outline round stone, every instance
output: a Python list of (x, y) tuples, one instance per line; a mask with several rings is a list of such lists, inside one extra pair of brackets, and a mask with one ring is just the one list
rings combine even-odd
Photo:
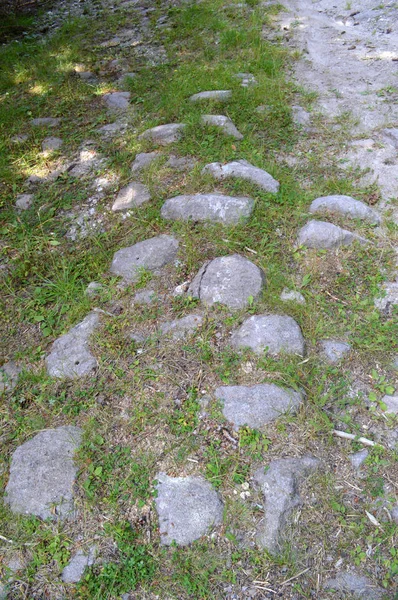
[(255, 315), (244, 321), (240, 328), (233, 333), (231, 340), (231, 345), (236, 348), (243, 348), (247, 347), (258, 353), (266, 352), (272, 354), (277, 355), (281, 353), (292, 354), (303, 356), (305, 352), (305, 342), (300, 327), (292, 317), (280, 315)]

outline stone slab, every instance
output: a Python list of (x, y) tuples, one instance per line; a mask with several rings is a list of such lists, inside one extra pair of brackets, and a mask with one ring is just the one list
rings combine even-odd
[(246, 221), (250, 216), (254, 207), (254, 202), (251, 198), (243, 197), (236, 197), (213, 193), (209, 194), (183, 195), (168, 199), (163, 205), (161, 210), (161, 214), (163, 218), (168, 220), (197, 221), (203, 222), (208, 221), (226, 224), (236, 224)]

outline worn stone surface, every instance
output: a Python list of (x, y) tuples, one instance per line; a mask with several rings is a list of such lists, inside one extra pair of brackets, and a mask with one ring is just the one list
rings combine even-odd
[(74, 327), (66, 334), (63, 335), (54, 342), (50, 353), (46, 358), (46, 364), (47, 370), (50, 376), (58, 378), (73, 379), (79, 378), (89, 374), (97, 367), (97, 360), (92, 354), (89, 348), (89, 341), (92, 334), (99, 324), (99, 317), (97, 313), (91, 312), (86, 316), (84, 320)]
[(9, 505), (13, 513), (35, 515), (43, 519), (49, 518), (53, 519), (58, 518), (62, 519), (70, 516), (73, 510), (73, 488), (77, 472), (77, 468), (72, 457), (80, 444), (82, 432), (78, 427), (64, 426), (56, 429), (44, 430), (17, 448), (12, 457), (9, 480), (6, 489), (5, 503)]
[(391, 308), (389, 307), (398, 305), (398, 282), (390, 282), (383, 284), (382, 290), (384, 295), (380, 298), (376, 298), (374, 303), (377, 309), (384, 311), (387, 311)]
[(25, 210), (29, 209), (32, 205), (34, 200), (34, 195), (32, 194), (21, 194), (16, 197), (15, 207), (19, 210)]
[(131, 166), (131, 172), (136, 173), (142, 170), (147, 167), (157, 158), (162, 155), (157, 152), (151, 152), (147, 153), (141, 153), (137, 154), (135, 159)]
[(386, 406), (387, 408), (385, 412), (389, 414), (391, 414), (398, 415), (398, 395), (384, 395), (382, 399), (382, 401)]
[(307, 302), (306, 301), (303, 295), (299, 292), (294, 290), (290, 290), (286, 288), (281, 292), (280, 299), (285, 302), (294, 302), (303, 305)]
[(226, 196), (221, 194), (211, 194), (183, 195), (168, 199), (163, 205), (161, 211), (162, 218), (169, 220), (196, 221), (209, 221), (227, 224), (238, 224), (239, 222), (246, 221), (250, 216), (254, 207), (254, 202), (251, 198)]
[(250, 163), (245, 160), (238, 160), (223, 165), (220, 163), (211, 163), (205, 166), (202, 172), (205, 173), (209, 173), (218, 180), (222, 180), (230, 177), (239, 178), (250, 181), (270, 193), (277, 193), (279, 189), (279, 183), (270, 174), (263, 170), (250, 164)]
[(265, 276), (262, 270), (244, 257), (235, 254), (230, 256), (219, 257), (209, 262), (204, 264), (188, 288), (188, 294), (201, 300), (204, 304), (209, 306), (219, 302), (233, 309), (245, 308), (251, 299), (257, 299), (260, 295), (265, 284)]
[(203, 324), (204, 320), (202, 316), (198, 314), (193, 314), (168, 322), (164, 323), (161, 327), (161, 333), (170, 336), (174, 340), (180, 340), (186, 337), (191, 334)]
[(157, 300), (157, 296), (156, 292), (152, 289), (143, 289), (136, 293), (133, 298), (133, 304), (144, 305), (150, 304)]
[(341, 195), (329, 195), (331, 196), (320, 197), (314, 200), (311, 204), (309, 211), (311, 213), (327, 213), (343, 215), (355, 219), (365, 220), (373, 224), (380, 224), (381, 218), (379, 214), (372, 208), (364, 203), (349, 196)]
[(257, 470), (254, 476), (255, 483), (260, 486), (264, 496), (264, 517), (257, 535), (257, 544), (271, 552), (277, 552), (289, 518), (293, 510), (302, 504), (299, 492), (299, 482), (306, 477), (319, 466), (319, 461), (311, 456), (303, 458), (285, 458), (272, 461), (266, 471), (262, 468)]
[(134, 181), (129, 184), (120, 190), (112, 207), (112, 211), (122, 211), (138, 207), (152, 199), (148, 188), (141, 183)]
[(23, 369), (17, 365), (14, 361), (10, 361), (0, 366), (0, 393), (7, 391), (12, 391), (15, 387), (17, 383), (19, 376)]
[(191, 102), (198, 102), (211, 100), (214, 101), (226, 101), (230, 99), (232, 95), (232, 90), (215, 90), (213, 91), (206, 91), (197, 93), (191, 96), (190, 99)]
[(366, 449), (364, 449), (350, 455), (349, 459), (353, 467), (357, 469), (361, 466), (368, 456), (370, 452)]
[(117, 251), (114, 255), (110, 270), (114, 274), (121, 276), (127, 282), (131, 283), (138, 280), (142, 269), (151, 271), (155, 271), (168, 264), (176, 259), (179, 243), (174, 237), (167, 235), (161, 235), (139, 242), (132, 246)]
[(34, 126), (55, 127), (59, 125), (61, 121), (61, 119), (59, 118), (45, 117), (41, 118), (36, 118), (31, 120), (31, 124)]
[(300, 327), (292, 317), (280, 315), (254, 315), (245, 320), (241, 326), (234, 332), (231, 338), (231, 345), (236, 348), (243, 348), (248, 347), (257, 353), (268, 352), (266, 353), (277, 355), (281, 353), (292, 354), (303, 356), (305, 352), (305, 342)]
[(69, 562), (65, 567), (62, 572), (61, 578), (64, 583), (76, 583), (80, 581), (83, 576), (86, 567), (93, 565), (95, 561), (96, 551), (96, 547), (92, 546), (87, 552), (80, 550), (74, 554)]
[(185, 124), (179, 123), (174, 123), (170, 124), (160, 125), (147, 130), (142, 133), (138, 138), (141, 139), (148, 140), (152, 142), (163, 146), (166, 145), (177, 142), (181, 138), (184, 127), (185, 129)]
[(201, 120), (203, 124), (212, 126), (217, 127), (226, 135), (232, 136), (237, 140), (242, 140), (244, 136), (242, 135), (236, 127), (233, 122), (229, 117), (222, 115), (202, 115)]
[(223, 505), (217, 493), (209, 482), (200, 477), (169, 477), (164, 473), (160, 473), (156, 476), (157, 482), (157, 495), (155, 501), (159, 519), (159, 525), (161, 544), (170, 545), (174, 541), (180, 546), (186, 546), (209, 532), (211, 528), (221, 524), (223, 513)]
[(322, 249), (334, 249), (343, 246), (351, 245), (355, 240), (363, 244), (368, 242), (365, 239), (351, 232), (340, 227), (327, 222), (312, 220), (305, 225), (299, 232), (298, 241), (298, 246), (305, 246), (309, 248)]
[(288, 388), (284, 389), (274, 384), (259, 384), (251, 386), (223, 386), (215, 389), (215, 398), (223, 403), (223, 413), (226, 419), (233, 423), (235, 430), (246, 425), (252, 428), (260, 428), (269, 423), (275, 420), (283, 414), (289, 412), (295, 412), (302, 402), (303, 398), (303, 394)]
[(45, 138), (42, 143), (42, 148), (43, 152), (49, 152), (59, 150), (63, 144), (63, 140), (57, 137), (50, 136), (50, 137)]
[(350, 352), (351, 348), (350, 344), (337, 340), (321, 340), (320, 344), (322, 355), (326, 361), (332, 364), (336, 363), (342, 359), (346, 355)]
[(113, 92), (109, 93), (103, 95), (103, 100), (106, 105), (110, 110), (119, 111), (125, 111), (129, 106), (130, 92)]
[(369, 579), (351, 570), (352, 571), (341, 572), (336, 574), (335, 578), (327, 580), (324, 585), (324, 589), (330, 589), (352, 595), (351, 597), (366, 600), (380, 600), (383, 598), (384, 592), (381, 588), (374, 586)]
[(295, 124), (301, 127), (307, 128), (309, 126), (311, 119), (311, 115), (302, 107), (298, 105), (294, 105), (293, 104), (292, 109), (293, 120)]

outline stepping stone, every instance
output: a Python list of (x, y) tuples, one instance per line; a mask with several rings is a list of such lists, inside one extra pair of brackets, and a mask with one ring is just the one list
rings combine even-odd
[(160, 235), (150, 239), (140, 242), (132, 246), (117, 251), (114, 255), (110, 270), (113, 274), (121, 276), (126, 282), (131, 283), (136, 282), (140, 277), (141, 270), (155, 271), (176, 260), (179, 243), (174, 237), (167, 235)]
[(129, 106), (130, 92), (114, 92), (110, 93), (104, 94), (102, 98), (106, 105), (109, 109), (118, 111), (122, 110), (126, 110)]
[(151, 289), (145, 289), (136, 293), (134, 297), (133, 298), (133, 304), (144, 305), (148, 305), (152, 303), (157, 300), (157, 295), (155, 291)]
[(254, 207), (254, 202), (251, 198), (226, 196), (221, 194), (198, 194), (193, 196), (187, 195), (183, 195), (168, 199), (162, 207), (161, 212), (162, 217), (167, 220), (196, 221), (209, 221), (226, 224), (237, 224), (248, 219), (250, 216)]
[(138, 207), (152, 199), (150, 193), (146, 186), (138, 182), (132, 182), (120, 190), (116, 199), (112, 207), (112, 211), (122, 211)]
[(398, 395), (386, 395), (382, 398), (381, 402), (382, 402), (386, 405), (387, 409), (386, 409), (385, 413), (388, 414), (398, 415)]
[(42, 148), (43, 152), (50, 152), (54, 151), (59, 150), (63, 143), (63, 140), (59, 138), (55, 137), (48, 137), (43, 140), (42, 144)]
[(308, 223), (300, 230), (298, 238), (298, 245), (316, 249), (334, 249), (343, 246), (351, 245), (355, 240), (362, 244), (366, 244), (367, 240), (351, 232), (327, 222), (313, 220)]
[(259, 297), (265, 284), (265, 276), (262, 270), (250, 261), (237, 254), (229, 256), (219, 257), (204, 264), (188, 288), (188, 295), (200, 299), (202, 303), (208, 306), (218, 303), (225, 305), (232, 309), (240, 309), (246, 307), (249, 303)]
[(139, 139), (148, 140), (153, 142), (162, 146), (177, 142), (181, 138), (183, 130), (185, 127), (185, 125), (180, 123), (172, 123), (158, 126), (147, 130), (142, 133), (139, 137)]
[(238, 160), (223, 165), (217, 162), (206, 165), (202, 171), (203, 174), (210, 173), (216, 180), (222, 180), (230, 177), (239, 178), (250, 181), (270, 193), (277, 193), (279, 190), (279, 184), (270, 174), (263, 170), (252, 165), (245, 160)]
[(381, 220), (380, 215), (373, 209), (364, 203), (349, 196), (339, 195), (332, 195), (315, 199), (312, 203), (309, 210), (310, 213), (326, 213), (343, 215), (355, 219), (359, 219), (367, 221), (373, 224), (380, 224)]
[(33, 126), (55, 127), (59, 125), (62, 119), (58, 118), (45, 117), (43, 118), (37, 118), (33, 119), (30, 121)]
[(61, 578), (64, 583), (75, 583), (79, 582), (82, 578), (86, 567), (93, 565), (95, 561), (96, 551), (96, 546), (91, 546), (86, 553), (82, 550), (77, 551), (73, 556), (62, 572)]
[(236, 140), (242, 140), (244, 136), (240, 133), (234, 124), (231, 119), (223, 115), (204, 115), (200, 118), (203, 124), (213, 126), (220, 128), (225, 135), (233, 136)]
[(391, 282), (383, 284), (382, 288), (385, 294), (382, 298), (378, 298), (374, 300), (375, 307), (380, 310), (384, 311), (388, 310), (391, 306), (395, 306), (398, 305), (398, 282)]
[(181, 340), (193, 333), (193, 332), (203, 325), (204, 320), (202, 316), (197, 314), (192, 314), (179, 319), (174, 320), (163, 324), (160, 329), (162, 334), (168, 335), (174, 340)]
[(304, 127), (308, 127), (310, 123), (311, 117), (309, 113), (303, 108), (301, 106), (295, 105), (292, 108), (293, 120), (296, 125)]
[(364, 576), (358, 574), (353, 570), (337, 573), (334, 579), (328, 579), (323, 586), (325, 590), (331, 590), (344, 593), (345, 594), (350, 594), (350, 598), (357, 598), (363, 600), (381, 600), (385, 595), (385, 590), (372, 584), (370, 580)]
[(21, 194), (16, 197), (15, 207), (19, 210), (25, 210), (29, 209), (32, 205), (33, 204), (34, 196), (33, 194)]
[(180, 546), (186, 546), (209, 532), (213, 527), (221, 524), (223, 516), (223, 505), (217, 493), (209, 482), (200, 477), (169, 477), (164, 473), (160, 473), (156, 476), (157, 482), (157, 495), (155, 501), (159, 519), (159, 527), (161, 544), (170, 545), (174, 542)]
[(249, 348), (256, 353), (260, 354), (264, 352), (276, 355), (283, 353), (303, 356), (305, 352), (305, 342), (300, 327), (292, 317), (279, 315), (254, 315), (244, 321), (240, 328), (233, 333), (231, 340), (231, 345), (235, 348)]
[(97, 130), (100, 134), (106, 137), (111, 137), (118, 134), (119, 133), (124, 133), (127, 128), (127, 123), (117, 122), (109, 124), (108, 124), (101, 127)]
[(217, 90), (213, 91), (207, 91), (194, 94), (188, 99), (192, 102), (198, 102), (211, 100), (214, 101), (227, 101), (231, 98), (232, 94), (232, 90)]
[(264, 495), (264, 518), (260, 525), (261, 529), (257, 532), (257, 541), (258, 545), (273, 553), (277, 552), (282, 541), (287, 522), (293, 510), (302, 504), (299, 489), (299, 483), (320, 466), (318, 459), (310, 457), (302, 458), (288, 458), (273, 460), (265, 472), (264, 466), (256, 471), (254, 477), (255, 482), (259, 485)]
[(45, 360), (47, 369), (49, 375), (56, 378), (75, 379), (85, 376), (92, 372), (97, 366), (97, 361), (90, 351), (89, 346), (89, 340), (94, 331), (99, 326), (99, 317), (97, 313), (91, 312), (86, 316), (84, 320), (74, 327), (66, 334), (63, 335), (54, 342), (50, 353)]
[(280, 296), (280, 299), (285, 302), (294, 302), (302, 305), (306, 304), (306, 301), (304, 297), (300, 292), (292, 290), (288, 290), (286, 287), (282, 292)]
[(137, 154), (135, 159), (131, 166), (131, 172), (136, 173), (147, 167), (157, 158), (162, 155), (157, 152), (151, 152), (149, 153), (141, 153)]
[(19, 376), (23, 369), (17, 365), (14, 361), (10, 361), (0, 366), (0, 393), (7, 391), (12, 391), (16, 387)]
[(6, 489), (5, 503), (9, 505), (13, 513), (38, 516), (43, 519), (63, 519), (71, 515), (73, 508), (73, 490), (78, 469), (73, 460), (73, 455), (80, 445), (82, 433), (81, 428), (70, 426), (65, 426), (54, 429), (48, 429), (41, 432), (34, 437), (17, 448), (12, 457), (9, 480)]
[(340, 361), (344, 356), (350, 352), (351, 348), (350, 344), (336, 340), (320, 340), (321, 351), (323, 356), (329, 364), (334, 364)]
[(241, 80), (241, 86), (243, 87), (247, 87), (255, 85), (258, 83), (256, 79), (253, 74), (249, 73), (237, 73), (235, 77)]
[(355, 469), (357, 469), (361, 466), (368, 456), (370, 452), (366, 449), (357, 452), (350, 455), (349, 459), (352, 465)]
[(215, 398), (223, 403), (223, 413), (226, 419), (231, 422), (236, 430), (243, 426), (247, 426), (251, 428), (260, 428), (269, 423), (275, 420), (285, 413), (294, 413), (299, 407), (303, 400), (303, 393), (295, 391), (289, 388), (284, 389), (274, 384), (260, 384), (251, 386), (223, 386), (215, 389)]

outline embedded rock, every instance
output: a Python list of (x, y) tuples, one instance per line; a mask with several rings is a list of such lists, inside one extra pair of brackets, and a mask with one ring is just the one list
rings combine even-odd
[(58, 118), (45, 117), (43, 118), (36, 118), (31, 120), (31, 124), (34, 126), (40, 126), (53, 127), (58, 126), (61, 120), (62, 119)]
[(385, 591), (378, 587), (373, 585), (369, 579), (356, 573), (356, 572), (352, 570), (350, 571), (338, 573), (335, 578), (327, 580), (324, 585), (324, 589), (332, 590), (349, 594), (351, 598), (356, 598), (366, 600), (380, 600), (383, 598)]
[(151, 152), (149, 153), (141, 153), (137, 154), (134, 161), (131, 165), (131, 172), (136, 173), (149, 166), (154, 160), (161, 155), (157, 152)]
[(113, 92), (109, 93), (103, 95), (103, 100), (108, 108), (115, 111), (122, 111), (126, 110), (129, 106), (130, 92)]
[(295, 124), (301, 127), (307, 127), (310, 123), (311, 117), (309, 113), (302, 107), (297, 105), (293, 105), (292, 108), (293, 120)]
[(357, 469), (361, 466), (368, 456), (370, 452), (366, 449), (364, 449), (350, 455), (349, 459), (353, 467)]
[(168, 167), (174, 169), (178, 171), (182, 171), (186, 169), (192, 169), (196, 163), (195, 159), (187, 157), (180, 157), (173, 155), (171, 155), (165, 164)]
[(242, 325), (233, 334), (231, 340), (231, 345), (236, 348), (244, 348), (248, 347), (255, 352), (260, 354), (266, 352), (270, 354), (277, 355), (281, 353), (292, 354), (303, 356), (305, 352), (305, 342), (300, 327), (292, 317), (279, 315), (254, 315), (244, 321)]
[(280, 299), (285, 302), (295, 302), (302, 305), (306, 304), (305, 298), (304, 297), (300, 292), (292, 290), (288, 290), (286, 287), (282, 292), (280, 296)]
[(139, 139), (148, 140), (154, 143), (161, 145), (167, 145), (176, 142), (181, 138), (183, 130), (185, 127), (185, 125), (180, 123), (174, 123), (170, 124), (167, 124), (154, 127), (143, 132), (139, 137)]
[(226, 101), (230, 99), (232, 95), (232, 90), (216, 90), (214, 91), (208, 91), (197, 93), (191, 96), (190, 99), (191, 102), (198, 102), (211, 100), (212, 101)]
[(244, 87), (249, 87), (257, 84), (257, 81), (254, 75), (250, 73), (237, 73), (235, 77), (241, 80), (241, 86)]
[(385, 412), (388, 414), (398, 415), (398, 395), (385, 395), (381, 400), (386, 406), (387, 407)]
[(19, 210), (25, 210), (29, 209), (32, 205), (33, 204), (34, 196), (33, 194), (21, 194), (16, 197), (15, 207)]
[(279, 189), (279, 184), (270, 174), (263, 170), (250, 164), (250, 163), (245, 160), (238, 160), (223, 165), (220, 163), (211, 163), (205, 166), (202, 172), (205, 173), (209, 173), (218, 180), (222, 180), (230, 177), (239, 178), (250, 181), (270, 193), (277, 193)]
[(202, 325), (204, 320), (202, 316), (198, 314), (192, 314), (181, 318), (165, 323), (161, 326), (161, 333), (170, 336), (174, 340), (179, 340), (183, 339), (192, 333)]
[(321, 340), (320, 344), (323, 357), (331, 364), (337, 363), (339, 361), (347, 354), (350, 352), (351, 348), (350, 344), (336, 340)]
[(225, 135), (233, 136), (236, 140), (242, 140), (244, 136), (240, 133), (230, 118), (223, 115), (203, 115), (201, 118), (202, 122), (206, 125), (214, 126), (220, 128)]
[(254, 207), (254, 202), (251, 198), (226, 196), (221, 194), (213, 194), (182, 195), (167, 200), (162, 207), (161, 212), (162, 217), (167, 220), (196, 221), (209, 221), (227, 224), (237, 224), (248, 219)]
[(375, 299), (374, 303), (376, 308), (383, 311), (388, 311), (390, 307), (398, 305), (398, 282), (388, 282), (383, 285), (383, 292), (385, 292), (384, 297)]
[(43, 140), (42, 144), (42, 148), (43, 152), (48, 152), (55, 151), (60, 149), (63, 143), (63, 140), (59, 138), (55, 137), (48, 137)]
[(155, 291), (151, 289), (143, 289), (136, 293), (133, 299), (133, 304), (143, 305), (147, 305), (152, 303), (157, 299), (157, 295)]
[(15, 388), (20, 374), (22, 370), (14, 361), (10, 361), (0, 366), (0, 393), (7, 391), (11, 391)]
[(125, 123), (117, 121), (113, 123), (102, 126), (97, 130), (100, 134), (106, 137), (111, 137), (118, 134), (119, 133), (123, 133), (127, 128), (127, 123)]
[(349, 231), (327, 222), (313, 220), (308, 223), (300, 230), (298, 238), (298, 245), (318, 249), (334, 249), (343, 246), (351, 245), (355, 240), (362, 244), (366, 244), (367, 240)]
[(311, 205), (309, 211), (311, 213), (326, 213), (343, 215), (355, 219), (365, 220), (373, 224), (380, 224), (381, 218), (379, 214), (373, 209), (364, 203), (349, 196), (341, 195), (329, 195), (331, 196), (320, 197), (314, 200)]
[(116, 199), (112, 207), (112, 211), (122, 211), (138, 207), (152, 199), (150, 193), (146, 186), (138, 182), (132, 182), (120, 190)]
[(143, 241), (126, 248), (117, 251), (114, 255), (110, 270), (113, 274), (121, 276), (127, 283), (132, 283), (138, 280), (142, 269), (152, 271), (156, 271), (162, 267), (174, 261), (177, 255), (179, 243), (174, 237), (167, 235), (160, 235)]
[(61, 578), (64, 583), (75, 583), (79, 582), (82, 578), (85, 570), (87, 566), (91, 566), (94, 564), (96, 553), (96, 547), (94, 546), (89, 548), (87, 552), (80, 550), (75, 553), (69, 562), (65, 567), (62, 572)]

